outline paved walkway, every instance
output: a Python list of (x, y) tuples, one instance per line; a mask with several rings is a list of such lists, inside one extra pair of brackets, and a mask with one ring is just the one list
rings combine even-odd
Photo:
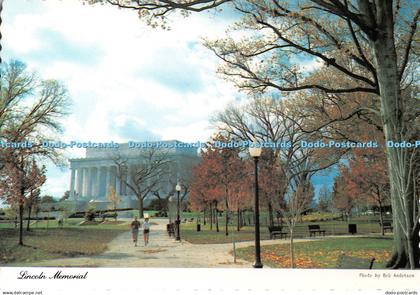
[[(129, 231), (123, 233), (114, 239), (108, 246), (108, 250), (100, 255), (85, 257), (66, 258), (42, 261), (29, 264), (32, 266), (51, 266), (60, 267), (64, 266), (83, 267), (224, 267), (252, 267), (250, 262), (238, 259), (236, 264), (233, 263), (233, 256), (229, 253), (232, 249), (232, 243), (220, 244), (194, 244), (184, 241), (179, 242), (169, 237), (166, 231), (167, 219), (152, 219), (153, 223), (157, 223), (157, 225), (152, 225), (149, 245), (145, 247), (143, 244), (142, 235), (139, 233), (139, 246), (135, 248), (131, 240), (131, 235)], [(288, 243), (288, 240), (269, 240), (262, 241), (261, 245)], [(254, 241), (236, 243), (237, 248), (254, 245)], [(300, 239), (295, 242), (310, 241), (314, 239)]]

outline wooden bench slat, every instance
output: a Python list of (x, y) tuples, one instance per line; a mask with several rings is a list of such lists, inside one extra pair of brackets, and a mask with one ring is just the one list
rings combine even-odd
[(315, 237), (317, 232), (321, 234), (322, 233), (325, 237), (325, 233), (326, 231), (321, 229), (319, 225), (318, 224), (314, 224), (312, 225), (308, 225), (308, 229), (310, 234), (310, 238), (312, 235), (312, 233)]
[(286, 239), (287, 235), (287, 232), (284, 232), (282, 231), (283, 227), (281, 226), (269, 226), (268, 229), (269, 229), (270, 239), (272, 239), (276, 237), (274, 236), (280, 235), (280, 238), (283, 238), (283, 235)]
[(382, 226), (385, 232), (387, 230), (393, 231), (393, 226), (391, 222), (383, 222), (382, 225), (381, 224), (379, 221), (379, 225)]
[(342, 269), (372, 269), (375, 258), (366, 258), (354, 257), (348, 256), (344, 254), (342, 254), (338, 257), (337, 262), (337, 268)]

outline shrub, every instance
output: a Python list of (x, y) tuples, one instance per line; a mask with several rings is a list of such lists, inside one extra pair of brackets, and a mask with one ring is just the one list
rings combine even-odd
[(85, 214), (85, 220), (88, 221), (94, 221), (95, 219), (95, 217), (96, 213), (94, 209), (89, 209)]

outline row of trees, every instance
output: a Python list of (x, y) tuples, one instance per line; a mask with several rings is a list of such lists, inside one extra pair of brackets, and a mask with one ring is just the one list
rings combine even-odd
[(339, 168), (340, 175), (335, 180), (333, 193), (333, 203), (335, 207), (340, 209), (349, 216), (353, 208), (359, 203), (365, 203), (379, 208), (379, 217), (383, 235), (383, 210), (385, 206), (390, 204), (390, 187), (387, 172), (384, 153), (381, 150), (365, 149), (363, 150), (353, 150), (349, 157), (347, 165), (342, 164)]
[[(322, 137), (321, 130), (310, 132), (303, 130), (317, 121), (321, 122), (331, 114), (349, 111), (346, 103), (337, 103), (336, 108), (317, 116), (302, 116), (303, 105), (313, 103), (318, 97), (306, 98), (304, 101), (297, 97), (280, 100), (275, 98), (257, 98), (245, 105), (231, 105), (224, 111), (218, 114), (213, 120), (219, 131), (202, 151), (202, 161), (194, 168), (189, 201), (194, 210), (209, 212), (211, 221), (215, 211), (221, 210), (225, 212), (226, 223), (225, 234), (229, 235), (227, 227), (229, 211), (237, 211), (238, 220), (237, 225), (239, 229), (241, 211), (252, 208), (253, 184), (252, 174), (253, 168), (245, 146), (241, 148), (217, 148), (223, 143), (242, 142), (256, 137), (261, 142), (281, 143), (277, 148), (264, 148), (259, 163), (259, 171), (260, 193), (263, 206), (268, 209), (270, 226), (274, 223), (274, 212), (280, 212), (288, 226), (291, 238), (291, 252), (293, 265), (293, 231), (303, 212), (313, 206), (314, 189), (310, 179), (317, 173), (332, 167), (339, 167), (339, 176), (336, 178), (332, 194), (323, 188), (320, 193), (319, 206), (325, 209), (335, 208), (349, 216), (356, 205), (367, 204), (377, 206), (380, 210), (380, 222), (383, 223), (383, 207), (389, 204), (389, 179), (387, 175), (386, 162), (381, 133), (365, 117), (355, 118), (333, 124), (329, 132), (331, 139), (366, 142), (377, 142), (378, 148), (309, 148), (301, 145), (301, 141), (313, 141)], [(364, 104), (363, 96), (358, 103)], [(357, 127), (349, 130), (349, 125)], [(369, 139), (365, 133), (370, 133)], [(368, 117), (371, 121), (376, 118)]]
[(45, 160), (50, 160), (57, 164), (62, 164), (63, 158), (56, 150), (47, 149), (42, 146), (42, 140), (53, 140), (54, 135), (62, 131), (60, 119), (67, 114), (69, 101), (65, 87), (56, 80), (41, 80), (37, 75), (26, 70), (26, 66), (17, 60), (9, 63), (2, 63), (0, 70), (0, 139), (2, 146), (0, 150), (0, 198), (18, 211), (19, 221), (19, 245), (23, 245), (23, 216), (25, 207), (27, 208), (29, 220), (33, 207), (39, 197), (40, 187), (45, 183), (45, 166), (40, 164)]
[[(304, 122), (301, 118), (290, 118), (293, 111), (293, 105), (289, 101), (272, 98), (256, 98), (244, 105), (231, 105), (214, 118), (214, 124), (218, 126), (219, 131), (203, 152), (203, 160), (194, 170), (190, 201), (195, 209), (216, 208), (221, 202), (227, 218), (229, 209), (238, 211), (250, 208), (253, 195), (253, 182), (252, 178), (253, 164), (249, 159), (247, 147), (237, 148), (225, 148), (221, 149), (216, 147), (216, 142), (240, 142), (257, 140), (261, 142), (279, 143), (282, 147), (264, 149), (259, 161), (259, 172), (260, 192), (262, 203), (267, 209), (269, 213), (269, 222), (272, 226), (274, 222), (274, 212), (280, 212), (287, 224), (291, 238), (292, 265), (294, 265), (294, 256), (293, 245), (294, 229), (303, 212), (311, 206), (314, 193), (311, 179), (318, 171), (327, 169), (336, 163), (340, 158), (342, 152), (331, 153), (321, 149), (302, 147), (300, 143), (304, 140), (312, 140), (315, 134), (302, 132), (298, 126)], [(226, 227), (225, 233), (229, 234)], [(286, 112), (289, 116), (283, 116)]]
[[(420, 15), (419, 1), (345, 0), (310, 0), (298, 1), (264, 0), (260, 1), (248, 0), (140, 0), (136, 1), (114, 0), (83, 0), (91, 4), (101, 2), (137, 11), (140, 17), (147, 20), (148, 24), (167, 26), (167, 19), (172, 12), (180, 11), (184, 15), (222, 8), (227, 6), (243, 17), (231, 30), (243, 37), (239, 38), (228, 35), (221, 40), (209, 40), (204, 43), (221, 61), (220, 74), (231, 81), (241, 90), (253, 95), (281, 94), (316, 98), (311, 108), (302, 109), (301, 113), (306, 115), (315, 114), (314, 118), (318, 119), (320, 110), (326, 120), (314, 120), (314, 125), (303, 126), (305, 131), (320, 131), (324, 137), (330, 137), (335, 133), (334, 126), (338, 121), (350, 120), (355, 117), (364, 119), (380, 129), (385, 141), (403, 142), (415, 140), (419, 133), (418, 88), (418, 76), (416, 72), (419, 63), (417, 26)], [(418, 189), (419, 162), (418, 152), (413, 149), (385, 147), (394, 222), (394, 252), (388, 266), (395, 268), (414, 268), (419, 266), (419, 256), (417, 251), (419, 224)], [(305, 59), (320, 62), (320, 68), (310, 72), (304, 70), (301, 61)], [(346, 103), (349, 107), (346, 112), (331, 114), (331, 110)], [(365, 104), (359, 103), (363, 96)]]

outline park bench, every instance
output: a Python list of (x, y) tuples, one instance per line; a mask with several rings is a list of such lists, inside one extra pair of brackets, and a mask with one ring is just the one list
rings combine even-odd
[(173, 223), (169, 223), (168, 225), (167, 223), (167, 231), (169, 236), (172, 237), (170, 236), (174, 235), (175, 231), (174, 225)]
[(282, 240), (283, 236), (286, 238), (287, 237), (287, 233), (282, 231), (282, 226), (269, 226), (268, 229), (269, 229), (270, 239), (274, 239), (278, 234)]
[(313, 234), (315, 237), (317, 232), (318, 233), (321, 235), (321, 232), (325, 237), (325, 230), (321, 230), (319, 225), (315, 224), (317, 225), (308, 225), (308, 228), (310, 235), (311, 238)]
[[(385, 230), (390, 230), (391, 233), (393, 231), (393, 227), (391, 223), (392, 222), (386, 222), (386, 221), (382, 223), (383, 229), (385, 233), (387, 231)], [(381, 226), (381, 223), (379, 223), (380, 224)]]
[(194, 218), (190, 218), (189, 221), (189, 222), (193, 222), (194, 220)]
[(187, 221), (187, 219), (185, 219), (181, 222), (184, 223), (188, 222)]
[(372, 269), (373, 264), (375, 260), (375, 258), (364, 258), (354, 257), (348, 256), (344, 254), (342, 254), (338, 257), (337, 262), (337, 266), (335, 266), (339, 269)]

